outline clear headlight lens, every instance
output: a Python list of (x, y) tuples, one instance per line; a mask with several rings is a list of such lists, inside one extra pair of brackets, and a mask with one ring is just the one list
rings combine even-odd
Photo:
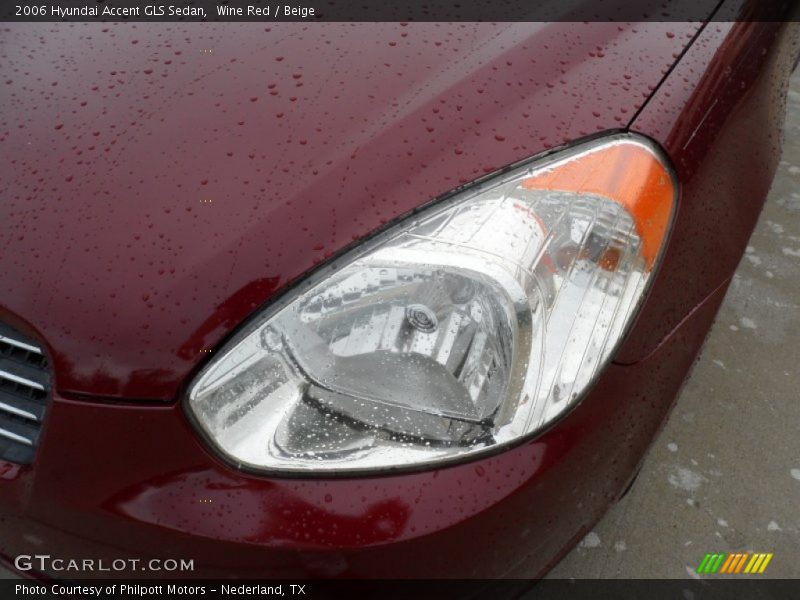
[(188, 408), (213, 445), (230, 460), (253, 469), (327, 472), (410, 466), (462, 456), (513, 441), (543, 428), (574, 404), (607, 361), (633, 317), (664, 244), (677, 194), (672, 175), (657, 151), (640, 138), (618, 135), (580, 146), (497, 177), (430, 208), (367, 243), (310, 279), (244, 330), (198, 377), (189, 390)]

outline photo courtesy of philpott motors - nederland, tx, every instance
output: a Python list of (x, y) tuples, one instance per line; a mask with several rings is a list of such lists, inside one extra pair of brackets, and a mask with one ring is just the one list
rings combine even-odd
[(225, 584), (212, 588), (202, 585), (161, 584), (153, 585), (129, 584), (109, 584), (89, 585), (56, 583), (45, 585), (43, 584), (15, 584), (15, 596), (44, 596), (48, 594), (71, 597), (117, 595), (146, 597), (163, 595), (174, 596), (196, 596), (218, 591), (224, 595), (244, 595), (277, 596), (294, 595), (304, 595), (306, 586), (298, 584), (258, 585), (247, 585), (241, 584), (235, 585)]

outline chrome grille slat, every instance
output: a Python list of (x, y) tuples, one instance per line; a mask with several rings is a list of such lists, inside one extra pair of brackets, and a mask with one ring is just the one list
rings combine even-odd
[(47, 374), (40, 370), (8, 358), (0, 356), (0, 379), (5, 379), (43, 392), (47, 389), (48, 379)]
[(41, 348), (21, 342), (18, 340), (13, 339), (0, 334), (0, 343), (5, 343), (27, 351), (35, 353), (41, 355), (43, 355)]
[(20, 435), (14, 432), (0, 424), (0, 437), (29, 446), (33, 446), (35, 439), (31, 439), (22, 435)]
[(24, 386), (30, 387), (37, 390), (44, 391), (45, 387), (41, 384), (31, 380), (25, 378), (15, 374), (9, 371), (4, 370), (0, 367), (0, 379), (5, 379)]
[(20, 409), (13, 405), (7, 404), (1, 401), (0, 402), (0, 411), (6, 412), (29, 420), (38, 421), (38, 420), (34, 414), (23, 409)]
[(19, 395), (0, 390), (0, 413), (5, 412), (37, 422), (41, 422), (44, 415), (45, 407), (45, 402), (32, 399), (24, 398)]
[(33, 460), (41, 426), (47, 409), (51, 379), (47, 359), (40, 345), (24, 334), (4, 323), (0, 322), (0, 459), (6, 460), (20, 464), (30, 464)]
[(0, 436), (20, 442), (30, 446), (34, 446), (38, 438), (39, 428), (35, 423), (28, 421), (17, 419), (9, 415), (0, 414)]
[(26, 337), (16, 330), (5, 323), (0, 322), (0, 343), (5, 343), (43, 356), (44, 354), (41, 348), (31, 340), (26, 339)]

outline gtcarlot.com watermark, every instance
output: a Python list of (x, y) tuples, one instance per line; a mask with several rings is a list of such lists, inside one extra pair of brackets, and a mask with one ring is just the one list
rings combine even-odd
[(125, 559), (119, 558), (110, 560), (86, 558), (78, 559), (66, 559), (43, 554), (35, 555), (19, 555), (14, 560), (14, 566), (18, 571), (63, 572), (81, 573), (86, 572), (119, 572), (140, 571), (163, 572), (190, 572), (194, 570), (194, 559), (187, 559), (157, 558), (146, 560), (133, 558)]

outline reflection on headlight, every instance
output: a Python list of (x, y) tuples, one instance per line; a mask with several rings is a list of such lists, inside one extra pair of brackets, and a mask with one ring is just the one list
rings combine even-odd
[(649, 145), (631, 138), (618, 136), (570, 151), (541, 165), (522, 168), (425, 212), (370, 243), (342, 261), (343, 265), (249, 328), (197, 380), (190, 390), (189, 407), (213, 443), (229, 458), (252, 468), (323, 471), (397, 467), (448, 459), (503, 444), (539, 430), (574, 404), (609, 358), (639, 304), (667, 231), (676, 192), (669, 172)]

